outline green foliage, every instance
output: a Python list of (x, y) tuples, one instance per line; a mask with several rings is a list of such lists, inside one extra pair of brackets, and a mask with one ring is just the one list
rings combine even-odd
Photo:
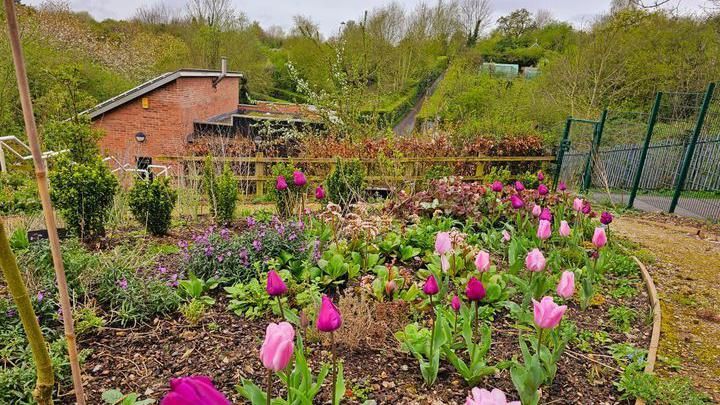
[(608, 311), (609, 316), (611, 321), (613, 321), (617, 329), (622, 332), (628, 332), (630, 329), (637, 316), (637, 312), (632, 309), (624, 306), (611, 306)]
[(51, 196), (55, 206), (65, 220), (69, 228), (84, 240), (91, 240), (104, 235), (105, 227), (118, 185), (117, 179), (104, 163), (98, 158), (86, 163), (76, 163), (66, 157), (60, 156), (56, 160), (53, 168), (50, 172)]
[(140, 400), (138, 394), (134, 393), (124, 394), (123, 395), (121, 391), (114, 389), (103, 391), (102, 396), (103, 401), (107, 404), (114, 405), (147, 405), (155, 403), (155, 400), (151, 399)]
[(416, 323), (407, 325), (403, 331), (400, 331), (395, 334), (396, 339), (401, 343), (403, 349), (411, 353), (418, 361), (420, 365), (421, 374), (426, 385), (432, 385), (436, 381), (439, 368), (441, 355), (443, 351), (443, 347), (450, 341), (451, 337), (450, 328), (447, 321), (440, 311), (435, 311), (436, 317), (434, 322), (432, 331), (420, 326)]
[(86, 164), (90, 164), (94, 162), (99, 154), (99, 149), (97, 145), (98, 140), (103, 136), (103, 132), (92, 127), (89, 117), (85, 116), (80, 116), (70, 120), (49, 121), (43, 128), (43, 140), (48, 150), (58, 151), (67, 150), (71, 160), (77, 163)]
[(331, 202), (335, 203), (345, 208), (354, 203), (362, 199), (364, 191), (365, 169), (362, 163), (358, 160), (349, 160), (337, 159), (334, 170), (331, 172), (326, 181), (327, 186), (328, 198)]
[(106, 322), (104, 318), (98, 314), (97, 308), (89, 306), (83, 306), (85, 307), (78, 308), (73, 311), (73, 317), (75, 324), (75, 333), (80, 336), (93, 333), (105, 326)]
[(204, 174), (204, 186), (213, 210), (216, 221), (221, 224), (225, 224), (229, 223), (233, 220), (239, 189), (239, 182), (227, 162), (223, 167), (222, 173), (218, 176), (215, 171), (215, 167), (211, 156), (208, 156), (205, 161)]
[(317, 266), (310, 270), (313, 280), (325, 289), (329, 289), (335, 291), (340, 286), (355, 278), (360, 272), (360, 264), (356, 263), (351, 260), (346, 260), (343, 254), (335, 250), (328, 250), (323, 254), (321, 259), (317, 261)]
[(0, 214), (4, 215), (25, 214), (31, 214), (41, 210), (41, 205), (38, 194), (37, 185), (34, 177), (31, 173), (23, 171), (13, 170), (12, 172), (4, 173), (0, 173)]
[(170, 186), (168, 177), (163, 177), (152, 180), (137, 178), (129, 193), (129, 205), (132, 213), (136, 220), (145, 226), (146, 230), (155, 235), (166, 235), (171, 225), (171, 217), (173, 209), (177, 201), (177, 192)]
[(239, 283), (229, 287), (224, 288), (227, 293), (230, 300), (227, 307), (236, 314), (249, 319), (256, 319), (265, 315), (271, 306), (272, 299), (265, 290), (265, 286), (261, 284), (257, 279), (253, 279), (246, 283)]

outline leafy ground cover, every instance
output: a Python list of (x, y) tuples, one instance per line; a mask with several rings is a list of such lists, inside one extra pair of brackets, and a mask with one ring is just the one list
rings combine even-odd
[[(345, 403), (461, 403), (475, 387), (503, 390), (509, 399), (522, 398), (524, 402), (584, 403), (631, 402), (637, 394), (650, 329), (647, 298), (630, 246), (605, 231), (612, 215), (596, 213), (589, 202), (562, 192), (550, 192), (539, 174), (520, 183), (464, 184), (452, 179), (433, 181), (428, 191), (380, 205), (334, 206), (282, 220), (266, 210), (232, 221), (224, 227), (200, 223), (171, 229), (168, 236), (149, 236), (139, 229), (113, 233), (89, 247), (73, 239), (64, 241), (66, 268), (76, 302), (78, 330), (89, 401), (100, 404), (104, 393), (113, 389), (151, 399), (163, 398), (171, 378), (189, 375), (208, 375), (220, 391), (235, 403), (249, 397), (262, 404), (268, 371), (258, 357), (268, 323), (287, 320), (295, 330), (294, 361), (285, 362), (294, 374), (306, 359), (314, 375), (325, 376), (313, 402), (330, 402), (332, 392)], [(12, 241), (28, 278), (36, 309), (55, 346), (62, 347), (49, 252), (45, 243), (25, 240), (19, 232)], [(0, 371), (0, 390), (10, 403), (27, 403), (34, 376), (28, 353), (18, 350), (24, 340), (10, 302), (3, 297), (1, 346), (6, 363)], [(343, 323), (331, 336), (315, 329), (323, 296), (335, 303)], [(274, 397), (288, 397), (284, 364), (272, 378)], [(57, 396), (62, 403), (72, 402), (66, 369), (59, 377)], [(331, 388), (332, 352), (339, 358), (337, 391)], [(57, 361), (62, 364), (62, 350), (57, 350)]]

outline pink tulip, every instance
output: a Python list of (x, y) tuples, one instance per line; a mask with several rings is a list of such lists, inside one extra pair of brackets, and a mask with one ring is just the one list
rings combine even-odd
[(461, 304), (460, 298), (456, 295), (452, 298), (451, 302), (451, 306), (454, 311), (457, 312), (460, 310)]
[(271, 296), (278, 296), (282, 295), (286, 293), (288, 289), (287, 287), (279, 275), (275, 270), (270, 270), (267, 277), (266, 292)]
[(544, 256), (541, 251), (537, 247), (528, 253), (525, 261), (526, 267), (529, 271), (535, 272), (539, 272), (544, 270), (546, 264), (546, 260)]
[(535, 217), (539, 217), (542, 212), (542, 208), (539, 205), (535, 204), (532, 209), (532, 215)]
[(511, 236), (509, 232), (506, 230), (504, 230), (502, 231), (503, 239), (505, 242), (509, 242), (511, 240)]
[(387, 281), (385, 285), (385, 291), (388, 296), (392, 296), (393, 294), (397, 289), (397, 283), (393, 280), (389, 280), (391, 281)]
[(295, 333), (291, 324), (287, 322), (280, 322), (279, 324), (271, 323), (267, 326), (265, 339), (260, 350), (260, 357), (264, 366), (268, 369), (277, 372), (283, 370), (289, 363), (292, 357), (294, 346), (294, 339)]
[(540, 220), (539, 223), (537, 231), (537, 237), (542, 240), (546, 240), (550, 238), (552, 233), (551, 223), (549, 221), (545, 220)]
[(486, 291), (482, 283), (476, 277), (471, 277), (466, 286), (465, 293), (467, 297), (470, 301), (479, 301), (483, 299), (486, 295)]
[(544, 173), (542, 171), (538, 171), (537, 176), (538, 181), (543, 182), (545, 178)]
[(591, 203), (586, 201), (583, 206), (582, 211), (585, 215), (591, 214), (592, 210)]
[(299, 187), (300, 187), (304, 186), (307, 182), (305, 175), (300, 171), (294, 171), (293, 176), (294, 184)]
[(571, 229), (567, 221), (563, 220), (562, 220), (560, 225), (559, 234), (563, 237), (567, 237), (571, 234)]
[(523, 208), (525, 204), (524, 203), (522, 199), (517, 195), (513, 194), (510, 198), (512, 208), (517, 210)]
[(538, 192), (540, 196), (544, 196), (548, 194), (549, 192), (549, 191), (546, 185), (542, 184), (541, 183), (538, 187)]
[(568, 271), (564, 271), (561, 276), (561, 278), (557, 286), (556, 291), (559, 296), (566, 299), (572, 297), (575, 291), (575, 276), (574, 272)]
[(288, 186), (285, 177), (283, 175), (277, 177), (276, 185), (276, 189), (280, 191), (286, 190)]
[(439, 255), (443, 255), (449, 252), (452, 248), (452, 244), (451, 239), (448, 232), (438, 232), (436, 236), (435, 246), (435, 250)]
[(595, 247), (599, 249), (606, 245), (607, 243), (607, 237), (605, 231), (605, 229), (601, 227), (596, 227), (592, 238), (592, 242)]
[(321, 184), (316, 188), (315, 193), (315, 198), (319, 200), (321, 200), (325, 198), (326, 194), (324, 189)]
[(471, 390), (471, 394), (466, 399), (465, 405), (521, 405), (520, 401), (514, 401), (508, 402), (505, 393), (497, 388), (490, 391), (476, 387)]
[(488, 252), (484, 251), (480, 251), (477, 255), (475, 259), (475, 265), (478, 271), (483, 272), (487, 271), (489, 269), (490, 263), (490, 256)]
[(332, 332), (338, 329), (342, 324), (342, 318), (340, 313), (328, 296), (323, 295), (321, 305), (316, 324), (317, 329), (324, 332)]
[(426, 280), (426, 281), (423, 287), (423, 292), (426, 294), (431, 296), (436, 294), (439, 292), (439, 288), (436, 280), (434, 276), (430, 275)]
[(518, 181), (516, 181), (514, 185), (515, 189), (519, 192), (526, 190), (522, 182)]
[(575, 198), (573, 202), (573, 209), (578, 212), (581, 212), (583, 208), (584, 204), (583, 200), (580, 198)]
[(231, 405), (231, 402), (221, 393), (215, 388), (210, 378), (206, 376), (190, 376), (171, 379), (170, 384), (171, 390), (160, 402), (161, 405), (193, 405), (197, 404), (212, 405)]
[(499, 181), (497, 180), (493, 182), (491, 186), (492, 191), (497, 192), (501, 192), (503, 189), (503, 184)]
[(534, 321), (537, 326), (543, 329), (551, 329), (557, 326), (560, 322), (567, 308), (565, 305), (560, 306), (554, 303), (553, 298), (549, 296), (544, 296), (540, 302), (533, 299), (534, 313)]

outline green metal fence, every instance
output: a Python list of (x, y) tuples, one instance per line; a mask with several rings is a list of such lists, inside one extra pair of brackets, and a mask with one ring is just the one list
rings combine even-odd
[(596, 198), (607, 199), (616, 204), (648, 211), (676, 212), (681, 215), (720, 221), (720, 90), (715, 91), (715, 84), (710, 84), (704, 92), (662, 92), (657, 94), (649, 112), (606, 111), (596, 120), (568, 119), (558, 154), (556, 181), (564, 181), (569, 187), (589, 194)]

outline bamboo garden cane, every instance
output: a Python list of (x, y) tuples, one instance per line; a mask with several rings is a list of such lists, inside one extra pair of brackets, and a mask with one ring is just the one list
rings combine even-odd
[(32, 153), (39, 193), (46, 223), (58, 288), (63, 319), (64, 329), (72, 375), (73, 384), (77, 405), (86, 405), (79, 362), (74, 329), (72, 311), (54, 214), (49, 192), (46, 165), (41, 152), (29, 89), (25, 64), (20, 41), (14, 0), (4, 0), (9, 36), (25, 126), (28, 142)]
[(39, 405), (45, 405), (52, 404), (52, 392), (54, 384), (54, 376), (51, 361), (46, 342), (41, 331), (40, 326), (15, 258), (9, 244), (4, 225), (0, 220), (0, 267), (17, 308), (32, 354), (36, 369), (36, 386), (32, 396)]

